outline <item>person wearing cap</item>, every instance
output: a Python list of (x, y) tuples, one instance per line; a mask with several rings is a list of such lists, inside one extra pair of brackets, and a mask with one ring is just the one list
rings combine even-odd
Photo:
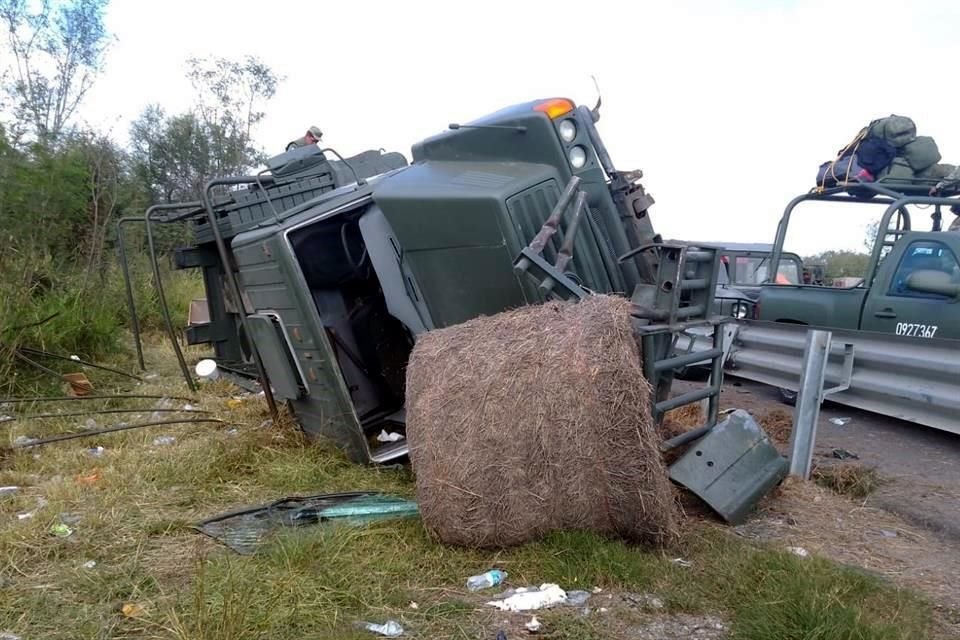
[(318, 143), (322, 137), (322, 131), (316, 126), (311, 126), (303, 137), (302, 137), (290, 142), (284, 150), (289, 151), (296, 148)]

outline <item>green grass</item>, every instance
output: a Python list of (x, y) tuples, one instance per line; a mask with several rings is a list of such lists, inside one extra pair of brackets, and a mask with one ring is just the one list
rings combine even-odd
[[(328, 447), (306, 442), (290, 424), (271, 429), (257, 428), (267, 416), (261, 400), (249, 399), (232, 408), (227, 399), (238, 391), (217, 383), (204, 388), (201, 404), (229, 422), (225, 425), (196, 425), (127, 432), (18, 452), (0, 460), (0, 485), (19, 484), (24, 490), (0, 501), (0, 627), (27, 638), (172, 638), (197, 640), (374, 637), (354, 627), (357, 620), (400, 620), (412, 638), (493, 638), (504, 620), (511, 618), (511, 639), (528, 616), (508, 616), (483, 605), (491, 593), (471, 594), (462, 586), (466, 577), (494, 566), (507, 570), (512, 586), (557, 582), (566, 589), (604, 589), (591, 600), (592, 613), (584, 617), (571, 607), (539, 612), (548, 639), (626, 638), (654, 615), (713, 614), (726, 621), (733, 640), (786, 639), (894, 640), (931, 637), (930, 607), (921, 597), (825, 560), (754, 547), (714, 525), (691, 524), (678, 548), (662, 553), (581, 532), (561, 532), (522, 547), (498, 552), (455, 549), (435, 543), (417, 520), (382, 523), (365, 527), (302, 528), (278, 536), (253, 556), (239, 556), (190, 529), (191, 523), (226, 510), (297, 494), (369, 489), (414, 495), (408, 470), (372, 469), (352, 464)], [(138, 392), (184, 393), (169, 366), (169, 354), (154, 346), (148, 353), (150, 364), (160, 363), (164, 377), (137, 388)], [(8, 438), (68, 431), (82, 419), (13, 426)], [(659, 614), (625, 606), (618, 593), (656, 593), (666, 604)], [(80, 516), (69, 538), (54, 538), (46, 532), (64, 513)], [(154, 448), (152, 439), (161, 434), (176, 435), (176, 445)], [(127, 617), (120, 611), (124, 602), (142, 605), (143, 615)], [(75, 478), (98, 469), (102, 478), (88, 487)], [(84, 450), (98, 443), (108, 449), (102, 458), (91, 458)], [(16, 513), (36, 510), (34, 518), (19, 522)], [(679, 556), (692, 566), (683, 568), (670, 561)], [(98, 562), (92, 570), (81, 567), (88, 559)], [(47, 507), (36, 509), (38, 497), (48, 500)]]
[[(16, 275), (29, 272), (32, 283), (23, 281), (24, 277), (12, 277), (0, 283), (0, 394), (9, 395), (47, 394), (56, 392), (62, 383), (59, 379), (13, 356), (13, 347), (22, 346), (45, 350), (62, 355), (76, 355), (90, 361), (128, 359), (132, 355), (129, 341), (124, 339), (129, 323), (126, 293), (119, 267), (113, 264), (105, 267), (103, 271), (89, 276), (76, 267), (58, 265), (48, 258), (38, 258), (0, 261), (0, 271)], [(142, 252), (133, 252), (131, 256), (131, 286), (143, 331), (160, 330), (164, 327), (157, 292), (148, 260)], [(166, 259), (160, 259), (167, 301), (176, 327), (185, 325), (190, 300), (204, 296), (200, 272), (171, 270)], [(60, 373), (79, 371), (79, 367), (71, 363), (30, 356), (38, 363)]]

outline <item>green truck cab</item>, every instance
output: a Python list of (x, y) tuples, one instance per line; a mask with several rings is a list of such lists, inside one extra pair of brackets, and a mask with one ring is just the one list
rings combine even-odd
[[(782, 260), (784, 239), (794, 208), (802, 202), (825, 201), (885, 207), (867, 271), (859, 285), (851, 287), (835, 287), (777, 284), (768, 280), (762, 285), (755, 313), (757, 320), (867, 331), (922, 339), (937, 338), (960, 339), (960, 233), (942, 230), (942, 208), (957, 206), (960, 202), (956, 195), (928, 196), (929, 185), (861, 183), (854, 186), (846, 185), (802, 195), (790, 202), (780, 222), (771, 260), (776, 265)], [(929, 231), (913, 230), (909, 209), (911, 205), (931, 207), (933, 222)]]
[[(654, 231), (647, 211), (654, 202), (639, 183), (641, 173), (615, 170), (595, 126), (598, 112), (559, 97), (516, 105), (466, 124), (450, 124), (447, 130), (412, 146), (412, 162), (375, 153), (364, 168), (356, 158), (341, 161), (336, 172), (317, 146), (295, 149), (270, 159), (260, 175), (212, 180), (205, 188), (203, 207), (188, 202), (174, 219), (194, 224), (194, 244), (178, 252), (177, 266), (204, 270), (210, 321), (192, 329), (192, 344), (213, 343), (216, 354), (255, 366), (277, 400), (289, 405), (305, 432), (331, 440), (354, 461), (384, 463), (406, 455), (405, 442), (379, 444), (374, 437), (382, 430), (403, 432), (406, 364), (418, 334), (549, 299), (603, 293), (631, 298), (635, 325), (643, 327), (645, 372), (655, 391), (656, 419), (670, 408), (710, 397), (710, 422), (716, 423), (721, 369), (710, 389), (669, 399), (672, 370), (685, 363), (672, 361), (672, 334), (699, 323), (714, 321), (712, 298), (720, 256), (711, 248), (669, 246)], [(231, 187), (215, 196), (214, 188)]]
[[(718, 247), (720, 254), (720, 265), (715, 293), (715, 312), (738, 319), (750, 318), (754, 316), (754, 305), (760, 293), (762, 283), (767, 279), (773, 245), (760, 243), (726, 242), (687, 242), (695, 246), (705, 246)], [(801, 258), (794, 253), (784, 252), (781, 256), (776, 282), (783, 284), (799, 284), (804, 282), (805, 267)]]

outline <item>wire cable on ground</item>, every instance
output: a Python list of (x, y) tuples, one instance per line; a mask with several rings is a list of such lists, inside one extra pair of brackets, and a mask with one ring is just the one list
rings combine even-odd
[(190, 409), (164, 408), (135, 408), (133, 409), (101, 409), (89, 411), (72, 412), (64, 413), (51, 413), (14, 416), (11, 420), (33, 420), (92, 415), (117, 414), (124, 413), (176, 413), (211, 414), (210, 410)]
[(0, 404), (13, 404), (18, 403), (41, 402), (78, 401), (110, 399), (168, 399), (175, 400), (196, 401), (196, 397), (188, 397), (164, 395), (132, 394), (116, 394), (112, 395), (93, 395), (72, 397), (70, 396), (48, 396), (17, 398), (0, 399)]
[(109, 372), (142, 382), (143, 380), (141, 377), (113, 368), (79, 359), (32, 348), (28, 347), (20, 347), (19, 350), (30, 355), (45, 357), (72, 362), (76, 364)]
[(117, 425), (105, 428), (76, 433), (64, 434), (41, 439), (31, 440), (19, 444), (15, 444), (9, 448), (16, 449), (29, 448), (62, 441), (77, 439), (104, 434), (153, 426), (177, 424), (206, 423), (214, 423), (227, 424), (224, 420), (208, 418), (209, 419), (192, 419), (174, 420), (154, 421), (129, 425)]

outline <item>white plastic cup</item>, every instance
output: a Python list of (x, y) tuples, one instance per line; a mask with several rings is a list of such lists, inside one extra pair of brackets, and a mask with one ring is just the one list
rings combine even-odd
[(196, 374), (203, 380), (208, 381), (216, 380), (220, 374), (219, 370), (215, 361), (211, 359), (204, 359), (197, 363), (195, 370)]

